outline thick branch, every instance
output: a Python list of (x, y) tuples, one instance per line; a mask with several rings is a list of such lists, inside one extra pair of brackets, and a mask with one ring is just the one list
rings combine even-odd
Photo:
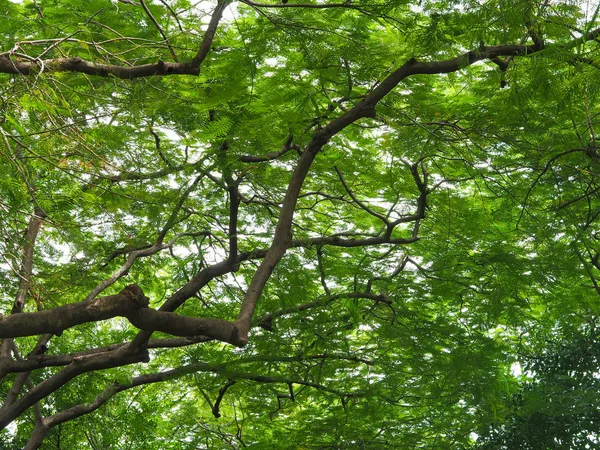
[(123, 66), (90, 62), (77, 57), (69, 58), (59, 58), (40, 61), (33, 58), (26, 60), (12, 57), (12, 52), (0, 53), (0, 73), (29, 75), (41, 72), (76, 72), (90, 75), (106, 77), (112, 76), (123, 79), (130, 79), (153, 76), (180, 75), (198, 75), (200, 71), (200, 66), (210, 51), (215, 34), (224, 9), (229, 4), (229, 0), (225, 0), (218, 3), (205, 32), (202, 43), (195, 57), (190, 61), (178, 63), (172, 63), (160, 61), (156, 63), (136, 66)]
[[(48, 367), (65, 366), (77, 359), (96, 354), (110, 352), (129, 344), (127, 343), (119, 343), (75, 353), (56, 355), (37, 354), (26, 359), (14, 360), (11, 358), (0, 359), (0, 367), (2, 367), (2, 373), (28, 372), (37, 369)], [(215, 339), (202, 335), (196, 336), (187, 336), (170, 338), (154, 339), (149, 340), (146, 346), (148, 349), (157, 348), (177, 348), (210, 341)]]
[(235, 325), (225, 320), (219, 319), (186, 317), (169, 312), (159, 311), (148, 308), (148, 300), (137, 285), (129, 285), (118, 294), (99, 298), (89, 301), (66, 305), (51, 310), (0, 317), (0, 337), (13, 337), (28, 336), (45, 333), (60, 334), (64, 330), (83, 323), (98, 321), (118, 316), (126, 317), (133, 325), (143, 330), (153, 330), (165, 332), (178, 336), (190, 336), (203, 335), (236, 345), (240, 345)]
[(256, 305), (267, 281), (278, 263), (281, 259), (292, 242), (291, 230), (292, 220), (301, 188), (315, 157), (327, 140), (318, 135), (311, 141), (301, 156), (290, 180), (282, 206), (271, 246), (257, 270), (249, 286), (243, 301), (237, 321), (240, 331), (241, 339), (247, 341), (247, 337)]
[(108, 319), (117, 316), (128, 316), (138, 309), (148, 305), (148, 300), (136, 285), (130, 285), (118, 294), (99, 298), (95, 300), (66, 305), (49, 310), (0, 317), (0, 337), (13, 337), (30, 336), (45, 333), (61, 334), (63, 330), (83, 323)]
[[(258, 258), (262, 258), (268, 253), (264, 250), (258, 250), (238, 255), (236, 261), (226, 260), (205, 268), (200, 271), (189, 281), (164, 302), (158, 311), (166, 311), (170, 312), (174, 311), (212, 280), (227, 273), (234, 271), (241, 262), (251, 259)], [(152, 334), (151, 330), (144, 330), (139, 333), (129, 345), (132, 349), (143, 348)], [(239, 341), (236, 345), (244, 345), (247, 341), (243, 340), (243, 336), (238, 330), (238, 337)]]
[(118, 351), (105, 353), (75, 360), (68, 366), (64, 368), (59, 372), (40, 383), (23, 396), (12, 405), (4, 407), (0, 410), (0, 429), (4, 428), (30, 407), (51, 393), (55, 391), (72, 379), (80, 374), (92, 371), (106, 369), (149, 360), (147, 352), (131, 353), (123, 349), (116, 350)]
[(132, 324), (142, 330), (165, 332), (177, 336), (194, 336), (201, 335), (235, 345), (240, 346), (244, 344), (239, 338), (237, 328), (234, 323), (228, 321), (223, 319), (207, 318), (197, 318), (179, 315), (171, 312), (159, 311), (147, 308), (143, 308), (138, 310), (128, 318)]
[[(112, 76), (123, 79), (132, 79), (153, 76), (180, 75), (198, 75), (200, 72), (199, 65), (192, 62), (172, 63), (160, 61), (156, 63), (136, 66), (122, 66), (89, 62), (77, 57), (70, 58), (57, 58), (44, 61), (43, 68), (44, 72), (76, 72), (96, 76), (107, 77)], [(0, 73), (28, 75), (38, 73), (42, 70), (42, 66), (38, 65), (37, 61), (33, 61), (10, 58), (8, 55), (0, 56)]]

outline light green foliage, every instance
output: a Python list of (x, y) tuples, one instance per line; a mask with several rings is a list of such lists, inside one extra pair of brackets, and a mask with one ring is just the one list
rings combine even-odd
[[(328, 8), (269, 8), (234, 2), (228, 6), (198, 75), (148, 76), (132, 80), (39, 69), (30, 75), (0, 75), (0, 254), (0, 313), (9, 314), (19, 286), (23, 232), (36, 205), (48, 214), (35, 244), (33, 275), (25, 310), (31, 312), (79, 302), (123, 265), (130, 251), (150, 247), (164, 230), (165, 250), (142, 258), (101, 295), (116, 294), (127, 284), (138, 283), (155, 309), (203, 269), (228, 257), (231, 198), (226, 190), (237, 182), (241, 201), (237, 230), (239, 253), (269, 249), (293, 169), (313, 136), (375, 89), (389, 75), (412, 58), (424, 62), (441, 61), (501, 44), (530, 45), (540, 36), (547, 47), (530, 55), (500, 56), (509, 66), (504, 72), (488, 58), (450, 73), (410, 75), (379, 102), (376, 117), (360, 119), (333, 136), (316, 156), (298, 200), (291, 230), (294, 242), (272, 274), (258, 302), (248, 344), (240, 349), (217, 341), (172, 348), (150, 348), (150, 361), (79, 375), (38, 403), (43, 417), (93, 401), (108, 388), (124, 388), (94, 412), (50, 429), (41, 448), (146, 449), (251, 448), (262, 449), (509, 448), (543, 413), (549, 434), (561, 432), (561, 442), (582, 442), (581, 432), (555, 425), (566, 418), (548, 404), (550, 397), (588, 417), (590, 404), (598, 399), (583, 388), (595, 384), (596, 358), (567, 396), (562, 390), (571, 374), (557, 363), (532, 363), (525, 355), (562, 358), (597, 317), (600, 304), (598, 278), (599, 154), (596, 135), (599, 121), (598, 40), (579, 39), (598, 27), (597, 7), (590, 2), (480, 1), (289, 1), (303, 5), (332, 5)], [(12, 57), (26, 61), (73, 57), (96, 63), (133, 66), (195, 57), (216, 2), (144, 1), (168, 39), (168, 43), (138, 2), (107, 0), (0, 1), (0, 50), (19, 49)], [(181, 315), (235, 320), (260, 258), (255, 258), (212, 280), (176, 311)], [(124, 317), (78, 325), (49, 340), (47, 355), (64, 355), (131, 341), (138, 332)], [(385, 222), (416, 214), (420, 193), (413, 171), (428, 182), (425, 219), (398, 224), (388, 239), (420, 238), (408, 243), (340, 246), (319, 238), (366, 239), (384, 235)], [(2, 449), (24, 448), (36, 421), (31, 407), (0, 435)], [(182, 369), (160, 383), (129, 387), (139, 375)], [(32, 387), (62, 370), (61, 365), (31, 371)], [(14, 340), (23, 358), (35, 347), (35, 336)], [(0, 385), (0, 399), (6, 397), (17, 374), (7, 374)], [(522, 448), (561, 448), (550, 435), (546, 443)], [(520, 376), (510, 371), (515, 361), (531, 369)], [(289, 149), (270, 161), (248, 160), (282, 150)], [(583, 431), (598, 438), (597, 421)], [(565, 343), (557, 351), (548, 341)], [(156, 331), (152, 338), (172, 337)]]

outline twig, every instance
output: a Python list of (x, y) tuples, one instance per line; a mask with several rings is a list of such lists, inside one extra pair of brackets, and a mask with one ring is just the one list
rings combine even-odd
[(179, 62), (175, 52), (171, 45), (169, 40), (164, 31), (147, 6), (144, 0), (139, 0), (142, 7), (163, 38), (175, 62)]

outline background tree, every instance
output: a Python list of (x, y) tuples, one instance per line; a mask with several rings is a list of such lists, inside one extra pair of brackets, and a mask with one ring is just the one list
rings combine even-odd
[(529, 375), (530, 380), (524, 382), (518, 392), (507, 398), (507, 408), (509, 412), (504, 420), (496, 422), (483, 430), (479, 439), (480, 445), (476, 448), (485, 449), (516, 448), (533, 449), (546, 449), (595, 448), (598, 444), (599, 415), (597, 410), (598, 400), (598, 337), (595, 323), (591, 323), (584, 331), (573, 334), (573, 330), (561, 330), (566, 334), (563, 342), (551, 342), (543, 355), (524, 355), (524, 368)]
[(281, 3), (125, 0), (0, 2), (3, 50), (0, 56), (2, 137), (0, 195), (2, 234), (0, 345), (1, 438), (6, 448), (314, 448), (464, 448), (488, 439), (489, 424), (513, 423), (514, 406), (504, 400), (519, 392), (519, 380), (509, 370), (522, 354), (544, 354), (549, 336), (563, 342), (595, 320), (598, 307), (598, 149), (595, 130), (598, 120), (598, 5), (522, 0), (507, 2), (317, 2)]

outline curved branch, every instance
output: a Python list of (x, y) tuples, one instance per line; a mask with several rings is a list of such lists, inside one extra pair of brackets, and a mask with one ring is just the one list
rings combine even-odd
[[(45, 436), (50, 429), (62, 423), (93, 412), (100, 407), (116, 394), (132, 388), (144, 385), (166, 381), (196, 372), (211, 372), (228, 378), (228, 382), (220, 391), (219, 396), (212, 408), (218, 412), (218, 405), (227, 389), (235, 383), (237, 379), (244, 379), (262, 383), (282, 383), (290, 386), (294, 384), (302, 385), (345, 397), (359, 397), (363, 393), (344, 393), (321, 384), (303, 380), (296, 375), (274, 377), (228, 370), (226, 365), (218, 365), (203, 363), (196, 363), (163, 372), (142, 375), (134, 378), (128, 383), (116, 382), (105, 388), (91, 403), (79, 404), (43, 419), (37, 424), (25, 449), (37, 449)], [(314, 356), (307, 359), (326, 359), (332, 356), (324, 354)], [(345, 359), (368, 364), (370, 361), (349, 357)], [(303, 358), (291, 358), (297, 362)], [(0, 417), (0, 428), (2, 427), (1, 416)], [(290, 358), (283, 358), (288, 362)]]
[[(263, 250), (256, 250), (252, 252), (240, 253), (235, 261), (225, 260), (205, 268), (200, 271), (189, 281), (164, 302), (159, 311), (171, 312), (176, 310), (187, 300), (192, 297), (212, 280), (227, 273), (234, 272), (241, 262), (252, 259), (265, 257), (267, 251)], [(143, 330), (132, 341), (129, 346), (132, 350), (145, 347), (153, 331), (151, 330)], [(237, 331), (239, 340), (236, 345), (243, 345), (247, 342), (240, 337), (239, 331)], [(230, 325), (234, 325), (229, 322)]]
[(197, 53), (191, 61), (170, 63), (161, 61), (155, 63), (136, 66), (123, 66), (91, 62), (77, 57), (40, 60), (34, 58), (25, 60), (12, 57), (14, 52), (10, 51), (0, 55), (0, 73), (28, 75), (38, 73), (42, 70), (46, 72), (76, 72), (96, 76), (107, 77), (111, 76), (123, 79), (130, 79), (153, 76), (182, 75), (200, 75), (200, 66), (210, 51), (215, 34), (224, 9), (229, 4), (230, 0), (223, 0), (218, 2), (204, 35), (202, 43)]
[(357, 7), (352, 5), (351, 1), (347, 1), (343, 3), (329, 4), (312, 4), (292, 3), (288, 3), (287, 0), (280, 3), (275, 3), (269, 4), (259, 3), (249, 0), (239, 0), (243, 3), (254, 8), (294, 8), (317, 9), (330, 9), (335, 8), (356, 9), (360, 9)]
[(177, 216), (182, 207), (184, 202), (190, 195), (204, 176), (204, 174), (199, 174), (194, 180), (191, 184), (183, 193), (177, 201), (175, 207), (171, 213), (169, 218), (167, 222), (161, 231), (158, 237), (155, 245), (161, 246), (163, 242), (166, 235), (171, 228), (176, 224)]
[(37, 385), (13, 404), (3, 406), (0, 410), (0, 429), (4, 428), (30, 407), (80, 374), (92, 371), (106, 369), (150, 360), (146, 351), (135, 353), (131, 353), (125, 348), (114, 351), (74, 360), (71, 364)]
[(235, 384), (236, 384), (236, 381), (230, 379), (219, 391), (219, 393), (215, 401), (214, 405), (212, 405), (212, 412), (215, 418), (220, 418), (221, 416), (219, 409), (220, 409), (220, 405), (225, 394), (229, 388)]
[(520, 214), (516, 223), (517, 230), (523, 218), (528, 201), (531, 194), (533, 190), (544, 174), (551, 168), (553, 163), (558, 159), (569, 154), (577, 152), (588, 152), (591, 150), (588, 148), (573, 148), (562, 152), (550, 158), (542, 170), (534, 180), (527, 191), (523, 200)]
[(148, 307), (148, 299), (137, 285), (129, 285), (118, 294), (99, 298), (94, 300), (67, 305), (44, 311), (0, 317), (0, 338), (27, 336), (45, 333), (61, 334), (64, 330), (83, 323), (99, 321), (119, 316), (125, 317), (135, 326), (140, 329), (160, 331), (179, 336), (191, 336), (202, 335), (236, 345), (241, 345), (235, 325), (223, 319), (197, 318), (182, 316), (169, 312), (155, 310)]
[(239, 157), (240, 161), (245, 163), (260, 162), (264, 162), (273, 160), (277, 159), (293, 149), (299, 152), (301, 147), (293, 143), (293, 135), (290, 135), (285, 143), (282, 147), (280, 151), (268, 153), (262, 156), (246, 155)]
[(350, 188), (345, 179), (342, 172), (338, 168), (337, 166), (334, 166), (334, 169), (337, 173), (344, 188), (351, 198), (355, 204), (359, 205), (358, 206), (369, 214), (377, 218), (383, 222), (386, 226), (390, 225), (387, 217), (375, 211), (370, 208), (356, 197)]
[(202, 43), (198, 52), (192, 61), (192, 64), (199, 67), (210, 51), (215, 34), (224, 10), (232, 0), (219, 0), (216, 8), (212, 15), (210, 22), (204, 35)]
[[(29, 372), (40, 368), (65, 366), (77, 359), (96, 354), (110, 352), (128, 345), (128, 343), (119, 343), (75, 353), (56, 355), (48, 355), (40, 353), (26, 359), (16, 360), (8, 358), (0, 359), (0, 365), (2, 368), (2, 373), (8, 373)], [(153, 339), (149, 340), (146, 347), (150, 349), (177, 348), (215, 340), (207, 336), (199, 335), (197, 336), (187, 336), (171, 338)]]

